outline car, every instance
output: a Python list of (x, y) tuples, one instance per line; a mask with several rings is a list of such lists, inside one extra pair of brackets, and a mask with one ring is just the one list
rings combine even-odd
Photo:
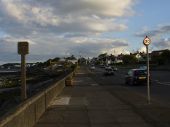
[(99, 66), (100, 68), (104, 68), (106, 66), (104, 64), (100, 64)]
[(118, 68), (114, 66), (111, 68), (115, 71), (119, 70), (118, 69)]
[(147, 70), (147, 66), (140, 66), (139, 69), (142, 69)]
[(95, 66), (91, 66), (90, 68), (91, 70), (95, 70)]
[(146, 84), (147, 82), (147, 73), (145, 69), (133, 69), (129, 70), (125, 77), (125, 84), (134, 85), (142, 84)]
[(104, 68), (105, 68), (105, 65), (102, 65), (99, 67)]
[(114, 72), (112, 68), (109, 68), (105, 69), (104, 75), (106, 76), (113, 75), (114, 75)]
[(112, 69), (112, 67), (110, 66), (105, 66), (105, 70)]

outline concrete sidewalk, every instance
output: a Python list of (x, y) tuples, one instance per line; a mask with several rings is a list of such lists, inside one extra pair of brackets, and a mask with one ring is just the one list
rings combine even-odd
[(88, 74), (84, 68), (80, 68), (77, 73), (75, 78), (74, 79), (74, 86), (64, 88), (64, 91), (57, 97), (55, 99), (51, 105), (48, 109), (43, 115), (35, 126), (36, 127), (151, 127), (151, 125), (147, 123), (146, 122), (143, 118), (134, 112), (130, 106), (124, 103), (117, 98), (112, 94), (105, 89), (94, 82), (88, 75)]

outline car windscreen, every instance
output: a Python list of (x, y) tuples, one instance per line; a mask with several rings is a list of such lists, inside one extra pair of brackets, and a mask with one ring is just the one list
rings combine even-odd
[(135, 76), (146, 75), (147, 74), (145, 70), (136, 70), (134, 73)]
[(108, 68), (107, 67), (106, 71), (112, 71), (112, 69)]

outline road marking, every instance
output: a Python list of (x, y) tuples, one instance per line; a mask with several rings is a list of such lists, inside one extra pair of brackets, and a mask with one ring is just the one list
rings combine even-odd
[(96, 84), (91, 84), (91, 86), (98, 86), (98, 84), (94, 83)]
[(53, 106), (58, 105), (69, 105), (71, 97), (58, 97), (56, 100), (55, 99), (51, 105)]
[(161, 85), (165, 85), (170, 86), (170, 82), (161, 82), (158, 80), (153, 80), (156, 82)]

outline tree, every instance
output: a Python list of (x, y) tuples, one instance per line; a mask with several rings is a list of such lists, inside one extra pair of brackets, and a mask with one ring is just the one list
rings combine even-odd
[(76, 60), (76, 57), (74, 55), (70, 55), (72, 56), (65, 58), (68, 60)]
[(57, 62), (61, 59), (59, 57), (57, 57), (53, 59), (52, 58), (52, 62)]
[(102, 53), (104, 54), (101, 54), (97, 57), (100, 58), (105, 58), (107, 55), (107, 53)]
[(100, 61), (106, 61), (107, 55), (107, 53), (102, 53), (104, 54), (100, 54), (98, 57)]
[(46, 66), (50, 66), (52, 61), (52, 59), (48, 59), (45, 63), (44, 61), (44, 65)]
[(115, 61), (116, 56), (115, 58), (115, 56), (111, 54), (109, 57), (110, 60)]
[(137, 63), (137, 58), (133, 55), (123, 55), (123, 58), (122, 59), (124, 64), (132, 64)]

